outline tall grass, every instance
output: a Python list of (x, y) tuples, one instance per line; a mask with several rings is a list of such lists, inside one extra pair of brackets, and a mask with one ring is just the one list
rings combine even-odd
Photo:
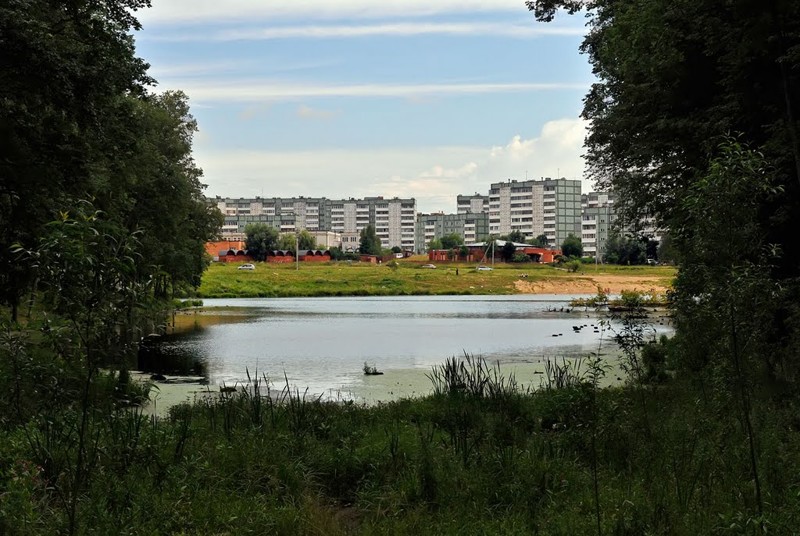
[[(688, 382), (672, 379), (649, 391), (651, 436), (642, 434), (639, 393), (630, 385), (601, 390), (592, 387), (598, 372), (592, 360), (551, 362), (546, 388), (529, 391), (478, 356), (448, 359), (429, 373), (436, 392), (428, 397), (367, 406), (352, 402), (327, 402), (291, 386), (286, 375), (277, 390), (265, 376), (254, 373), (245, 387), (175, 407), (166, 419), (150, 420), (135, 408), (98, 406), (89, 419), (86, 478), (75, 496), (77, 526), (86, 534), (408, 534), (587, 534), (599, 531), (605, 534), (752, 534), (762, 522), (775, 534), (791, 534), (800, 524), (800, 499), (793, 476), (800, 472), (800, 435), (789, 424), (796, 409), (791, 403), (763, 410), (755, 432), (765, 454), (763, 461), (764, 520), (749, 519), (743, 498), (752, 496), (746, 445), (728, 441), (728, 429), (736, 417), (709, 411)], [(53, 534), (63, 530), (70, 496), (61, 498), (57, 488), (64, 483), (75, 455), (76, 411), (52, 410), (23, 426), (0, 426), (0, 534)]]

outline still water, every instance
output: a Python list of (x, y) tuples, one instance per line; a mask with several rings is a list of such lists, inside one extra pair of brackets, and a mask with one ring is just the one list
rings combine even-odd
[[(570, 309), (566, 296), (546, 295), (517, 295), (505, 296), (375, 297), (204, 300), (204, 312), (179, 318), (178, 327), (191, 328), (167, 338), (161, 346), (172, 359), (142, 367), (165, 372), (193, 373), (206, 376), (211, 385), (232, 385), (246, 383), (248, 370), (252, 376), (267, 377), (278, 390), (288, 381), (302, 392), (376, 400), (426, 393), (431, 389), (425, 374), (449, 357), (470, 353), (498, 363), (525, 384), (533, 383), (533, 375), (541, 372), (545, 358), (586, 356), (590, 352), (612, 350), (612, 331), (600, 325), (601, 316), (581, 308)], [(362, 369), (366, 361), (385, 374), (381, 376), (364, 376)], [(652, 334), (670, 330), (655, 319)]]

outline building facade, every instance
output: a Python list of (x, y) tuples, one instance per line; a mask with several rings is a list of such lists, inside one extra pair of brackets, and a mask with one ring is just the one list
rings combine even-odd
[(615, 217), (612, 194), (600, 192), (591, 192), (582, 196), (581, 239), (584, 256), (602, 258), (605, 251), (605, 246), (611, 233)]
[(489, 196), (476, 193), (473, 195), (463, 195), (459, 194), (457, 197), (457, 214), (464, 214), (471, 213), (475, 214), (480, 213), (488, 213), (489, 209)]
[(444, 235), (456, 234), (462, 238), (465, 244), (473, 243), (488, 236), (488, 213), (470, 213), (448, 214), (441, 213), (423, 214), (417, 214), (416, 233), (417, 254), (427, 252), (427, 246), (433, 239), (441, 239)]
[[(245, 238), (244, 228), (250, 223), (264, 223), (277, 229), (282, 233), (292, 233), (305, 229), (312, 233), (329, 231), (343, 237), (353, 238), (369, 225), (374, 226), (384, 248), (397, 246), (410, 251), (414, 250), (416, 203), (414, 198), (409, 199), (374, 197), (333, 200), (325, 198), (268, 198), (238, 199), (217, 197), (214, 201), (224, 216), (222, 235), (224, 239), (241, 240)], [(339, 243), (334, 245), (344, 248), (345, 244)]]
[(575, 180), (546, 178), (541, 180), (518, 181), (514, 180), (491, 184), (489, 194), (489, 233), (495, 235), (505, 235), (518, 230), (529, 240), (544, 234), (547, 238), (549, 246), (559, 245), (571, 234), (577, 237), (581, 235), (581, 181)]

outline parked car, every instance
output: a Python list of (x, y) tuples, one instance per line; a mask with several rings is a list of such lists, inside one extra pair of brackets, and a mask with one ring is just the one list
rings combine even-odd
[(478, 271), (489, 271), (493, 270), (493, 268), (489, 266), (479, 266), (475, 269)]
[(433, 264), (424, 264), (426, 265), (422, 265), (421, 268), (428, 269), (436, 269), (436, 266)]
[(247, 263), (249, 264), (243, 264), (238, 267), (238, 270), (248, 270), (250, 271), (255, 270), (255, 265), (253, 264)]

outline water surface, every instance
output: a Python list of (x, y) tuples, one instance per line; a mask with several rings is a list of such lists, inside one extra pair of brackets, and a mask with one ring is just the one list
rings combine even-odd
[[(567, 297), (552, 295), (380, 297), (252, 299), (207, 299), (204, 311), (187, 319), (195, 329), (172, 337), (164, 344), (166, 351), (186, 367), (208, 377), (210, 383), (231, 385), (246, 382), (247, 373), (265, 375), (280, 389), (286, 376), (292, 386), (314, 393), (384, 399), (429, 392), (430, 384), (424, 374), (449, 357), (467, 353), (481, 356), (512, 371), (525, 383), (532, 383), (533, 377), (520, 378), (520, 371), (531, 376), (542, 369), (544, 358), (585, 356), (590, 352), (613, 347), (609, 328), (599, 328), (601, 317), (592, 311), (569, 307)], [(383, 376), (365, 377), (361, 369), (366, 362), (385, 372)], [(656, 323), (656, 332), (668, 330)]]

